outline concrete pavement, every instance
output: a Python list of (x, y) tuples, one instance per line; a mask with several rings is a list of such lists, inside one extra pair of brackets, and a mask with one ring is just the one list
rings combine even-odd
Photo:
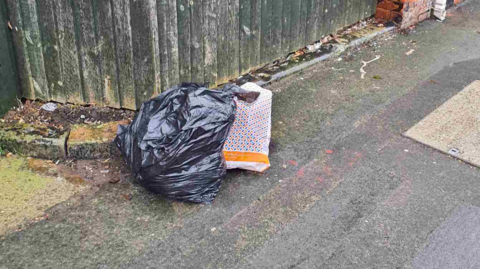
[[(475, 0), (452, 12), (445, 22), (426, 21), (408, 35), (387, 35), (379, 38), (368, 47), (342, 55), (342, 61), (333, 60), (316, 65), (269, 87), (274, 93), (272, 169), (264, 174), (235, 171), (229, 173), (214, 204), (210, 206), (190, 205), (166, 201), (145, 191), (135, 184), (127, 182), (117, 185), (106, 185), (94, 196), (61, 204), (49, 210), (50, 219), (35, 224), (20, 232), (9, 234), (0, 239), (0, 268), (282, 268), (429, 268), (425, 261), (443, 259), (450, 243), (465, 251), (450, 252), (451, 258), (439, 268), (474, 268), (479, 262), (480, 235), (475, 225), (480, 215), (480, 178), (478, 169), (401, 136), (404, 132), (480, 76), (480, 3)], [(361, 79), (360, 66), (378, 55), (380, 59), (366, 67), (366, 79)], [(133, 196), (129, 202), (120, 196), (126, 192)]]

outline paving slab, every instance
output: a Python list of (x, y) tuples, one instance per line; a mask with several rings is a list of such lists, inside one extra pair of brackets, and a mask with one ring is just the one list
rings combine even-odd
[(68, 131), (63, 133), (58, 133), (58, 131), (50, 129), (44, 126), (35, 126), (23, 123), (13, 124), (15, 125), (0, 123), (0, 146), (5, 150), (26, 156), (52, 160), (65, 159), (66, 157), (66, 141), (69, 134)]
[(111, 122), (99, 125), (92, 125), (82, 124), (73, 126), (68, 138), (67, 147), (68, 156), (71, 158), (80, 159), (91, 159), (108, 158), (112, 155), (120, 153), (119, 152), (113, 142), (116, 136), (118, 125), (125, 125), (129, 124), (129, 121), (118, 121), (114, 122)]
[(405, 136), (424, 144), (474, 165), (480, 168), (480, 114), (478, 111), (480, 107), (480, 81), (474, 81), (462, 91), (453, 97), (404, 134)]

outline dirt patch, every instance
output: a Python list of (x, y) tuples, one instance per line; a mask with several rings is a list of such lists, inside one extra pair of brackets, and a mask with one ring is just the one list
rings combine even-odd
[(24, 123), (31, 124), (35, 126), (45, 126), (60, 133), (70, 129), (71, 126), (77, 124), (102, 124), (108, 122), (126, 120), (132, 120), (135, 115), (134, 111), (103, 107), (87, 106), (81, 106), (66, 104), (57, 104), (57, 109), (53, 113), (40, 108), (44, 103), (42, 102), (26, 100), (21, 107), (10, 110), (4, 117), (4, 122), (8, 124), (16, 123)]
[(70, 182), (80, 184), (86, 184), (94, 186), (100, 186), (107, 183), (116, 183), (122, 181), (127, 181), (131, 174), (126, 164), (121, 156), (112, 155), (111, 158), (100, 160), (70, 160), (63, 163), (60, 163), (56, 166), (60, 176), (61, 176)]
[[(85, 186), (71, 184), (61, 177), (53, 176), (58, 173), (54, 168), (54, 164), (31, 161), (27, 159), (13, 156), (9, 158), (0, 158), (0, 199), (0, 236), (11, 230), (21, 229), (24, 224), (30, 221), (38, 221), (49, 217), (44, 212), (49, 208), (68, 199), (86, 188)], [(37, 173), (32, 170), (30, 170), (35, 167), (46, 174)]]
[(0, 156), (0, 204), (0, 237), (10, 232), (22, 230), (29, 224), (48, 219), (50, 216), (46, 213), (51, 208), (66, 201), (74, 200), (78, 197), (93, 195), (105, 184), (113, 184), (130, 181), (131, 174), (122, 157), (118, 156), (103, 160), (71, 160), (55, 163), (53, 161), (30, 158), (24, 158), (10, 154), (8, 158)]

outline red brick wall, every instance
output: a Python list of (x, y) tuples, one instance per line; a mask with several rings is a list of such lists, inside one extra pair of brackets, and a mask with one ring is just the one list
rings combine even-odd
[[(382, 19), (389, 21), (394, 21), (399, 24), (401, 28), (406, 28), (424, 20), (431, 16), (431, 11), (434, 6), (434, 0), (379, 0), (376, 13), (376, 17)], [(455, 0), (455, 4), (459, 4), (465, 0)]]

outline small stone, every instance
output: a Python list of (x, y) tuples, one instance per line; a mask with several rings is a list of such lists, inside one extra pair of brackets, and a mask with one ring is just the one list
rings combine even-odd
[(81, 115), (80, 117), (81, 119), (85, 119), (87, 117), (85, 115)]

